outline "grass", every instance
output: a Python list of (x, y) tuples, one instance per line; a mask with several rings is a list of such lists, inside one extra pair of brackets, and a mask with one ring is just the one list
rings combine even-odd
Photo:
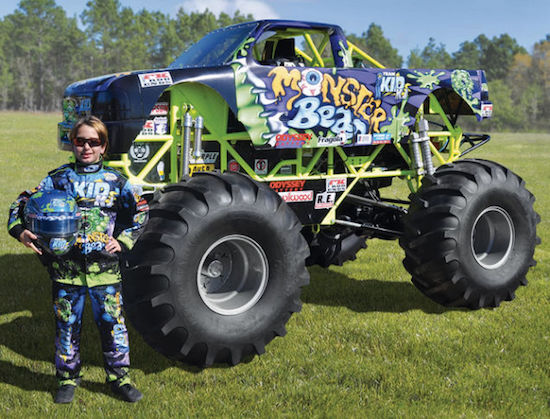
[[(422, 295), (411, 283), (401, 263), (403, 253), (396, 242), (371, 241), (355, 262), (329, 269), (311, 268), (311, 284), (303, 291), (303, 310), (289, 320), (287, 337), (278, 338), (268, 345), (266, 354), (232, 368), (221, 366), (204, 370), (169, 361), (150, 349), (136, 332), (130, 328), (133, 379), (146, 396), (135, 406), (113, 399), (104, 383), (99, 337), (87, 308), (82, 345), (85, 378), (72, 405), (56, 406), (51, 400), (56, 385), (52, 363), (54, 326), (49, 279), (35, 256), (8, 236), (4, 227), (0, 232), (0, 417), (80, 415), (84, 416), (141, 417), (174, 416), (209, 417), (518, 417), (550, 417), (550, 317), (547, 310), (550, 297), (548, 228), (550, 217), (550, 194), (544, 193), (550, 182), (548, 167), (550, 134), (495, 134), (491, 142), (471, 155), (498, 161), (520, 174), (537, 198), (536, 209), (543, 218), (537, 229), (543, 243), (536, 249), (537, 266), (528, 274), (529, 286), (518, 290), (516, 299), (496, 309), (473, 311), (443, 308)], [(21, 191), (37, 184), (46, 172), (65, 162), (68, 154), (56, 150), (56, 123), (61, 117), (56, 114), (0, 113), (0, 221), (5, 227), (8, 207)]]

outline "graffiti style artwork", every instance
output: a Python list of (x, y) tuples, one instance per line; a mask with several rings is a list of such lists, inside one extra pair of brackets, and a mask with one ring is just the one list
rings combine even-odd
[[(439, 88), (452, 89), (462, 97), (472, 107), (479, 107), (481, 83), (475, 81), (467, 70), (393, 70), (338, 68), (315, 68), (300, 66), (260, 66), (251, 64), (250, 53), (234, 60), (232, 64), (236, 75), (237, 102), (240, 110), (239, 117), (252, 135), (252, 141), (258, 145), (268, 145), (275, 148), (296, 148), (388, 144), (407, 135), (415, 121), (414, 116), (431, 92)], [(254, 44), (253, 39), (243, 45), (244, 50)], [(480, 109), (477, 116), (481, 117)]]

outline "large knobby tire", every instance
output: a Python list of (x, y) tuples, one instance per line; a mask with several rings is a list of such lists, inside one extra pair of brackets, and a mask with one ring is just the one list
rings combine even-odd
[(307, 244), (300, 232), (301, 224), (292, 210), (269, 188), (237, 173), (198, 173), (191, 178), (158, 191), (150, 205), (150, 220), (129, 256), (129, 268), (123, 272), (123, 289), (126, 313), (134, 326), (154, 349), (167, 356), (200, 366), (208, 366), (214, 363), (228, 363), (234, 365), (254, 355), (263, 353), (265, 345), (276, 336), (282, 336), (286, 333), (285, 326), (291, 315), (301, 309), (300, 291), (310, 280), (304, 261), (309, 254)]
[(530, 267), (536, 265), (533, 256), (535, 247), (540, 241), (536, 235), (536, 226), (540, 218), (533, 208), (535, 197), (524, 187), (524, 181), (510, 170), (496, 163), (482, 160), (465, 160), (439, 167), (434, 175), (426, 177), (417, 193), (411, 196), (411, 204), (408, 215), (403, 218), (404, 234), (399, 243), (405, 251), (404, 266), (412, 276), (413, 284), (434, 301), (443, 305), (473, 308), (496, 307), (504, 300), (513, 300), (517, 287), (527, 284), (526, 275)]

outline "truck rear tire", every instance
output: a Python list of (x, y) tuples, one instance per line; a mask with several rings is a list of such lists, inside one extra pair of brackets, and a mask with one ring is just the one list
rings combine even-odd
[(237, 173), (198, 173), (191, 178), (165, 188), (157, 194), (150, 204), (150, 219), (129, 257), (128, 268), (123, 271), (123, 290), (127, 315), (134, 326), (154, 349), (167, 356), (200, 366), (208, 366), (214, 363), (228, 363), (234, 365), (255, 354), (263, 354), (265, 345), (276, 336), (282, 336), (286, 333), (285, 326), (291, 315), (301, 309), (300, 295), (301, 287), (309, 283), (309, 275), (304, 263), (309, 253), (307, 244), (300, 232), (301, 225), (294, 213), (277, 194), (265, 186)]
[(474, 309), (499, 306), (502, 300), (513, 300), (517, 287), (527, 284), (526, 275), (530, 267), (536, 265), (533, 257), (535, 247), (540, 241), (536, 235), (536, 225), (541, 219), (533, 209), (534, 197), (525, 187), (523, 180), (507, 168), (493, 162), (481, 160), (463, 160), (438, 168), (434, 175), (425, 178), (421, 187), (411, 198), (411, 204), (408, 215), (403, 218), (404, 234), (399, 243), (405, 251), (404, 266), (412, 276), (413, 284), (435, 302), (448, 306), (468, 307)]

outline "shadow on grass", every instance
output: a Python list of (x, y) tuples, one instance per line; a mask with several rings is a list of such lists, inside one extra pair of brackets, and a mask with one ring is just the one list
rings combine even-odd
[(440, 314), (448, 311), (462, 310), (453, 308), (444, 307), (432, 301), (421, 293), (411, 282), (381, 280), (377, 279), (356, 280), (327, 268), (309, 267), (310, 277), (310, 284), (303, 289), (301, 298), (304, 303), (329, 306), (341, 306), (346, 307), (356, 312), (393, 312), (398, 313), (413, 310), (420, 310), (430, 314)]
[[(0, 316), (6, 316), (6, 320), (0, 321), (0, 344), (28, 360), (52, 362), (52, 375), (37, 373), (25, 367), (15, 365), (6, 360), (4, 355), (0, 361), (0, 381), (28, 390), (46, 391), (55, 389), (56, 383), (53, 364), (54, 352), (55, 321), (51, 297), (51, 283), (46, 271), (37, 258), (31, 254), (5, 255), (0, 257)], [(156, 373), (175, 366), (191, 372), (198, 372), (198, 369), (165, 358), (147, 345), (129, 323), (128, 328), (131, 345), (131, 370), (140, 370), (146, 374)], [(84, 375), (87, 367), (94, 366), (103, 368), (103, 361), (99, 333), (93, 319), (89, 298), (87, 298), (83, 320), (81, 344), (81, 353)], [(105, 384), (87, 381), (85, 376), (81, 386), (95, 392), (110, 394), (109, 388)]]

